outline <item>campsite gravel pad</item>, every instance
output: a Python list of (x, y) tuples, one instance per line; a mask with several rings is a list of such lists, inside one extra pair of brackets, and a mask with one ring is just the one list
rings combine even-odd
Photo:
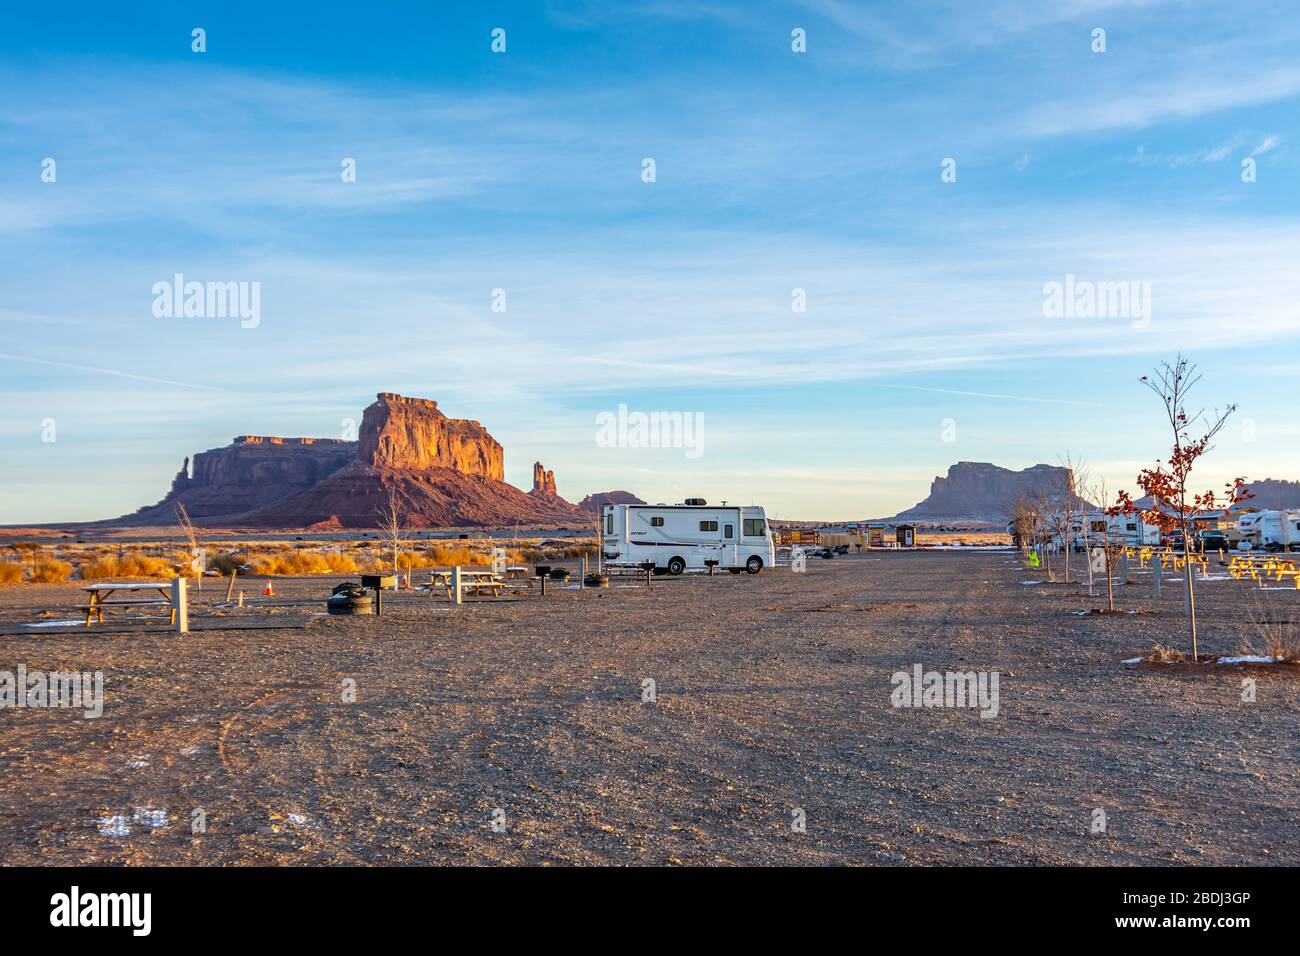
[[(425, 593), (386, 597), (383, 618), (311, 616), (304, 628), (108, 633), (53, 629), (0, 636), (0, 668), (104, 670), (105, 716), (89, 720), (69, 709), (0, 711), (0, 861), (7, 864), (460, 863), (839, 864), (1300, 864), (1300, 682), (1293, 673), (1253, 671), (1258, 699), (1242, 703), (1242, 673), (1229, 666), (1201, 674), (1119, 664), (1159, 644), (1185, 644), (1180, 593), (1167, 587), (1157, 615), (1073, 615), (1104, 603), (1073, 584), (1020, 585), (1028, 573), (1003, 553), (920, 552), (812, 562), (807, 574), (691, 576), (646, 587), (554, 591), (544, 599), (471, 599), (460, 609)], [(919, 663), (926, 669), (999, 671), (999, 716), (983, 720), (975, 709), (894, 709), (891, 675)], [(1300, 593), (1279, 591), (1250, 598), (1239, 582), (1219, 581), (1201, 588), (1203, 652), (1242, 651), (1252, 598), (1300, 617)], [(11, 625), (77, 601), (71, 586), (0, 587), (0, 623)], [(321, 601), (337, 579), (277, 579), (276, 595), (290, 601)], [(1122, 592), (1125, 607), (1156, 610), (1145, 583)], [(302, 610), (260, 608), (251, 600), (239, 622)], [(1094, 807), (1107, 814), (1107, 834), (1089, 835)], [(208, 832), (191, 835), (193, 812), (203, 809)], [(806, 812), (807, 832), (791, 829), (794, 808)], [(642, 701), (644, 678), (654, 679), (657, 700)], [(491, 829), (498, 807), (506, 830)]]

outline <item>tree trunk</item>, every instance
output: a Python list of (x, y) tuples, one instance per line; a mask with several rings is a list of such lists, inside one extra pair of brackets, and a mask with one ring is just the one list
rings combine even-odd
[(1106, 564), (1107, 585), (1108, 597), (1108, 609), (1113, 612), (1115, 609), (1114, 602), (1113, 581), (1112, 552), (1109, 547), (1105, 550)]
[(1188, 534), (1185, 529), (1183, 538), (1185, 565), (1184, 567), (1193, 655), (1193, 661), (1198, 660), (1198, 650), (1195, 597), (1194, 591), (1192, 566), (1190, 562), (1191, 553)]

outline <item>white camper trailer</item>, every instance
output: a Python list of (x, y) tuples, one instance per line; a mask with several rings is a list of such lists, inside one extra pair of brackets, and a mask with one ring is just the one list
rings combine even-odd
[(689, 568), (700, 569), (710, 566), (705, 562), (717, 562), (717, 567), (738, 573), (742, 570), (754, 574), (775, 564), (775, 547), (764, 509), (756, 506), (710, 506), (702, 499), (688, 499), (682, 505), (605, 505), (602, 510), (602, 548), (605, 564), (611, 566), (637, 566), (652, 562), (657, 570), (679, 575)]
[(1300, 512), (1274, 511), (1260, 512), (1256, 529), (1259, 549), (1269, 551), (1285, 551), (1300, 550)]
[(1160, 531), (1158, 527), (1145, 521), (1139, 513), (1112, 515), (1102, 512), (1090, 512), (1071, 522), (1071, 536), (1072, 546), (1075, 551), (1084, 551), (1091, 547), (1101, 547), (1108, 541), (1132, 547), (1157, 546), (1160, 542)]
[(1260, 548), (1259, 528), (1264, 512), (1245, 512), (1237, 515), (1235, 529), (1229, 535), (1229, 542), (1231, 547), (1247, 550)]

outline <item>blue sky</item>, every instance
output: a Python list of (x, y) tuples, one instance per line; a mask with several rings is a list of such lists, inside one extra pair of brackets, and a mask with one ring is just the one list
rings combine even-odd
[[(959, 459), (1022, 467), (1070, 453), (1118, 488), (1168, 449), (1157, 406), (1136, 378), (1180, 349), (1201, 365), (1204, 404), (1239, 403), (1238, 416), (1203, 465), (1207, 485), (1234, 476), (1300, 478), (1294, 382), (1300, 323), (1300, 21), (1286, 2), (1236, 9), (1212, 2), (726, 3), (663, 0), (641, 3), (313, 5), (310, 15), (243, 3), (5, 5), (0, 22), (0, 523), (106, 518), (159, 499), (185, 456), (247, 434), (338, 436), (380, 390), (434, 398), (449, 415), (479, 419), (506, 448), (507, 480), (528, 488), (534, 459), (554, 469), (564, 497), (621, 487), (650, 500), (751, 499), (781, 517), (836, 519), (892, 514), (925, 496), (930, 480)], [(243, 329), (236, 318), (156, 318), (151, 286), (178, 273), (191, 280), (260, 282), (260, 325)], [(619, 408), (702, 414), (704, 451), (598, 447), (596, 415)], [(1044, 283), (1080, 281), (1150, 283), (1151, 320), (1044, 316)], [(193, 28), (206, 29), (207, 52), (191, 52)], [(506, 53), (490, 51), (492, 29), (506, 30)], [(792, 29), (806, 30), (807, 53), (791, 51)], [(341, 181), (342, 159), (356, 159), (357, 182)], [(956, 182), (940, 181), (943, 159), (956, 159)], [(807, 311), (791, 311), (793, 288), (806, 290)], [(506, 312), (490, 310), (494, 288), (506, 289)], [(1092, 52), (1094, 28), (1106, 30), (1106, 52)], [(656, 182), (641, 181), (645, 157), (656, 161)], [(41, 180), (45, 157), (57, 161), (55, 182)], [(1255, 160), (1256, 182), (1242, 182), (1244, 159)]]

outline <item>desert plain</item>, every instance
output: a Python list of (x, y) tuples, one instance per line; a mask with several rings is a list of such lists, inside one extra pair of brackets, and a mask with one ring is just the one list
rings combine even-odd
[[(102, 627), (27, 627), (76, 617), (76, 583), (0, 587), (0, 669), (103, 671), (103, 717), (62, 709), (0, 711), (0, 863), (61, 865), (444, 864), (627, 865), (1300, 864), (1300, 668), (1123, 663), (1187, 641), (1180, 589), (1169, 581), (1158, 601), (1144, 573), (1116, 593), (1123, 615), (1099, 615), (1106, 589), (1049, 581), (1009, 549), (861, 553), (747, 576), (614, 577), (608, 589), (549, 588), (454, 605), (439, 591), (387, 595), (381, 617), (327, 617), (323, 602), (340, 576), (276, 578), (272, 599), (260, 596), (261, 580), (239, 580), (246, 607), (223, 609), (225, 586), (210, 579), (191, 598), (191, 633), (128, 621)], [(1255, 650), (1252, 607), (1283, 621), (1300, 612), (1300, 592), (1214, 576), (1198, 589), (1202, 654)], [(997, 716), (969, 708), (895, 708), (891, 676), (920, 664), (925, 670), (998, 672)]]

